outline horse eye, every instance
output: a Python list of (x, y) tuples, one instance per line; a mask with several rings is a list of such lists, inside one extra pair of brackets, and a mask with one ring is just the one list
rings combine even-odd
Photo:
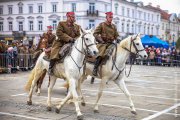
[(88, 40), (88, 38), (85, 39)]
[(136, 43), (136, 45), (139, 45), (139, 43)]

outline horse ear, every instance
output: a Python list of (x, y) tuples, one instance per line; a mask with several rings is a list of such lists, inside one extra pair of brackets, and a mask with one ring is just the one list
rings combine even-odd
[(85, 30), (81, 28), (80, 32), (81, 34), (85, 34), (87, 32)]
[(89, 30), (93, 33), (94, 33), (95, 26), (94, 28), (94, 26)]

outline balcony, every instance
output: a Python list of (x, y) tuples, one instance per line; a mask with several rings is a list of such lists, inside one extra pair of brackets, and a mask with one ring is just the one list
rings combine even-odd
[(88, 10), (87, 11), (87, 16), (96, 17), (98, 17), (99, 11), (97, 10), (92, 11)]

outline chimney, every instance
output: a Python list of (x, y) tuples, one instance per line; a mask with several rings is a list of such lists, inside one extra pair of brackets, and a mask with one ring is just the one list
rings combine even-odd
[(152, 6), (152, 3), (150, 2), (149, 1), (148, 5)]
[(157, 8), (160, 8), (160, 5), (157, 5)]

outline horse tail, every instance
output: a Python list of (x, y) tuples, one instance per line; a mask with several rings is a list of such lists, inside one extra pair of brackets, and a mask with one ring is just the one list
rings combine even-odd
[(26, 84), (25, 89), (26, 91), (30, 91), (31, 85), (34, 78), (36, 68), (35, 70), (35, 68), (31, 71), (31, 75), (30, 73), (28, 81)]

